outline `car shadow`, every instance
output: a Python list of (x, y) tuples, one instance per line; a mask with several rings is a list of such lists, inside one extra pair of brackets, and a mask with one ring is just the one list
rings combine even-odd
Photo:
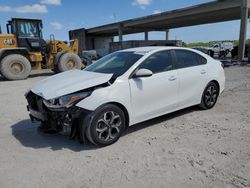
[[(85, 150), (94, 150), (100, 147), (95, 146), (88, 142), (81, 144), (76, 140), (70, 140), (68, 136), (64, 136), (59, 134), (46, 134), (38, 130), (39, 123), (33, 123), (28, 119), (19, 122), (11, 126), (12, 130), (12, 134), (23, 146), (32, 148), (36, 149), (45, 148), (49, 148), (54, 151), (64, 149), (64, 148), (69, 149), (73, 151), (78, 152)], [(132, 126), (127, 128), (124, 133), (123, 136), (143, 129), (169, 120), (189, 113), (201, 110), (197, 107), (191, 107), (185, 109), (150, 120)]]
[(19, 122), (11, 126), (12, 130), (12, 134), (23, 146), (36, 149), (47, 148), (49, 148), (54, 151), (64, 149), (69, 149), (76, 152), (79, 152), (83, 150), (93, 150), (98, 148), (94, 146), (90, 143), (87, 143), (81, 144), (76, 140), (70, 140), (68, 136), (64, 136), (60, 134), (47, 134), (43, 132), (38, 129), (39, 125), (39, 123), (32, 123), (30, 119), (26, 119)]
[(131, 134), (132, 133), (143, 129), (148, 127), (153, 126), (160, 123), (173, 119), (183, 115), (191, 113), (195, 111), (202, 111), (202, 109), (197, 106), (193, 106), (175, 112), (158, 117), (141, 123), (136, 124), (127, 128), (124, 133), (123, 135)]

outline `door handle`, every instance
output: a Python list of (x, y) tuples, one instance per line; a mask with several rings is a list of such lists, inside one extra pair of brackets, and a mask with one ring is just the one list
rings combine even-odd
[(206, 71), (205, 70), (201, 70), (201, 74), (206, 74)]
[(173, 81), (177, 79), (175, 76), (171, 76), (171, 78), (170, 76), (168, 80), (170, 81)]

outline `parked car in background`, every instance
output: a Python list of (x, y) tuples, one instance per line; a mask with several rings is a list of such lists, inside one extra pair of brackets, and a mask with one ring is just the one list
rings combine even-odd
[(86, 134), (87, 139), (94, 144), (101, 146), (106, 146), (112, 144), (118, 140), (126, 127), (166, 114), (191, 106), (198, 105), (204, 109), (212, 109), (216, 103), (218, 97), (224, 89), (225, 79), (224, 71), (220, 62), (199, 51), (191, 49), (176, 47), (142, 47), (118, 51), (104, 57), (88, 67), (84, 70), (74, 70), (59, 74), (39, 82), (28, 91), (26, 95), (31, 120), (36, 121), (40, 121), (45, 129), (53, 129), (58, 132), (66, 130), (71, 130), (71, 134), (77, 134), (80, 140), (84, 140)]
[(87, 66), (93, 63), (93, 61), (95, 61), (100, 58), (99, 55), (98, 55), (96, 50), (90, 50), (88, 51), (82, 51), (81, 55), (80, 53), (80, 58), (81, 58), (84, 65)]
[(219, 57), (225, 57), (232, 51), (234, 46), (232, 42), (219, 42), (221, 43), (217, 43), (212, 46), (213, 47), (207, 48), (208, 52), (208, 54), (212, 57), (214, 57), (215, 54), (218, 54)]

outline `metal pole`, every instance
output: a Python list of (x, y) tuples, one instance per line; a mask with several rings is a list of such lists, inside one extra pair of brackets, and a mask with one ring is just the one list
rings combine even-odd
[(145, 37), (145, 41), (148, 41), (148, 32), (147, 31), (144, 33)]
[(246, 38), (247, 29), (248, 21), (248, 11), (247, 0), (241, 0), (241, 19), (240, 32), (239, 43), (238, 60), (241, 61), (244, 59), (245, 50)]

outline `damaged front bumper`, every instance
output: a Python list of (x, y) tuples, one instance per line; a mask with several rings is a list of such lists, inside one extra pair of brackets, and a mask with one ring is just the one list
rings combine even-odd
[(31, 106), (27, 105), (27, 111), (31, 112), (30, 113), (29, 115), (32, 122), (38, 121), (42, 121), (43, 122), (47, 121), (47, 117), (46, 113), (40, 112), (31, 108)]
[(27, 109), (29, 111), (29, 115), (32, 122), (40, 122), (48, 128), (61, 133), (65, 135), (71, 135), (69, 136), (74, 137), (79, 133), (80, 119), (82, 118), (90, 112), (81, 108), (75, 106), (75, 105), (68, 108), (63, 107), (61, 108), (50, 108), (44, 104), (44, 99), (31, 91), (25, 95), (28, 102)]

